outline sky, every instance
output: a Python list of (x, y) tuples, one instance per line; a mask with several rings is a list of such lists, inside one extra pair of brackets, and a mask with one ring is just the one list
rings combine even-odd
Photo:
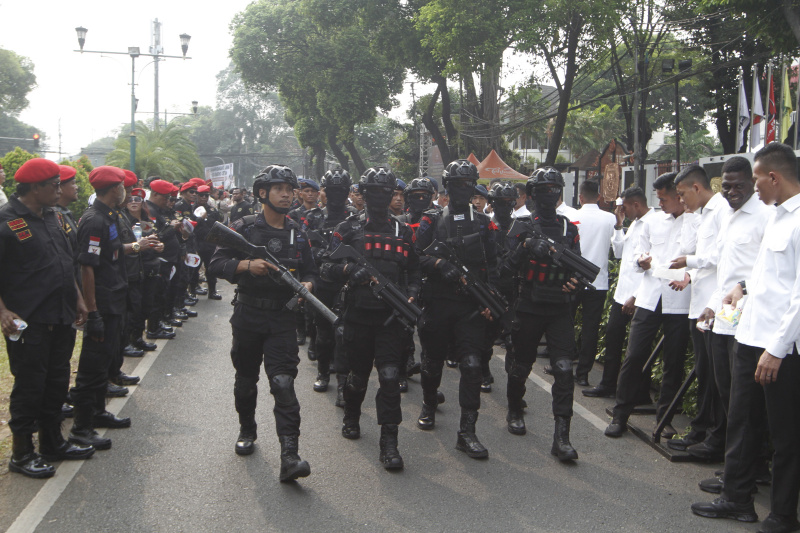
[[(81, 148), (102, 137), (116, 134), (122, 125), (130, 122), (131, 58), (126, 55), (106, 55), (74, 52), (79, 49), (75, 27), (82, 26), (88, 29), (84, 50), (127, 52), (128, 47), (137, 47), (146, 54), (151, 43), (151, 21), (157, 18), (162, 24), (162, 45), (166, 55), (181, 55), (179, 35), (185, 33), (191, 35), (187, 56), (193, 59), (169, 59), (159, 62), (159, 95), (160, 121), (164, 112), (189, 113), (194, 99), (202, 106), (216, 106), (216, 74), (229, 64), (228, 54), (232, 41), (229, 25), (235, 14), (244, 10), (251, 1), (241, 0), (180, 2), (173, 0), (139, 0), (132, 2), (85, 0), (39, 0), (32, 2), (20, 0), (0, 0), (0, 46), (29, 58), (34, 63), (37, 86), (28, 96), (31, 105), (18, 116), (21, 121), (41, 128), (49, 151), (59, 152), (59, 123), (61, 136), (61, 151), (65, 157), (78, 154)], [(151, 58), (140, 57), (135, 60), (136, 76), (137, 120), (152, 119), (154, 106), (154, 71)], [(521, 81), (528, 69), (524, 60), (511, 60), (504, 74), (503, 85)], [(399, 98), (401, 106), (389, 114), (394, 118), (405, 120), (404, 109), (411, 105), (410, 84), (406, 83), (406, 90)], [(417, 96), (433, 90), (431, 85), (417, 84), (415, 89)], [(47, 158), (58, 159), (58, 153), (46, 153)]]

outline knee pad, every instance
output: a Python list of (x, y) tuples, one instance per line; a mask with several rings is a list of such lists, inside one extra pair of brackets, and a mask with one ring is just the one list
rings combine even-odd
[(573, 377), (572, 359), (564, 358), (556, 361), (552, 368), (553, 370), (553, 375), (556, 381), (567, 382), (572, 383)]
[(481, 356), (476, 354), (471, 354), (463, 357), (459, 365), (461, 373), (467, 377), (476, 377), (480, 378), (482, 376), (481, 363)]
[(275, 397), (276, 404), (283, 405), (291, 405), (297, 402), (294, 387), (294, 378), (288, 375), (281, 374), (275, 376), (270, 379), (270, 393)]
[(350, 392), (355, 393), (364, 393), (367, 389), (368, 383), (367, 379), (351, 371), (347, 378), (347, 385), (346, 385)]
[(235, 378), (234, 391), (234, 396), (242, 398), (249, 398), (257, 395), (257, 384), (258, 380), (254, 378), (237, 377)]
[(379, 381), (381, 386), (390, 385), (393, 383), (397, 384), (399, 381), (399, 368), (395, 366), (387, 366), (379, 369), (378, 372)]

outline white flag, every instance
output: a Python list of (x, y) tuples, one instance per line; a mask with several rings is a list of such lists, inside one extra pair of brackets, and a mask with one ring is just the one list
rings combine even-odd
[(750, 118), (743, 79), (740, 80), (739, 95), (739, 105), (738, 118), (739, 122), (737, 152), (738, 153), (744, 144), (745, 134), (745, 130), (750, 122)]
[(751, 151), (759, 148), (763, 142), (763, 137), (762, 126), (764, 119), (764, 113), (759, 84), (755, 82), (754, 86), (755, 90), (754, 98), (753, 115), (752, 119), (753, 123), (750, 130), (750, 147)]

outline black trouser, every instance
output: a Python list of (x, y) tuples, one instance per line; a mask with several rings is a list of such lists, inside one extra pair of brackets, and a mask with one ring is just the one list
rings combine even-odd
[[(652, 351), (654, 341), (659, 330), (663, 326), (664, 341), (662, 356), (663, 377), (656, 409), (657, 418), (661, 421), (682, 383), (684, 375), (684, 365), (689, 339), (688, 315), (666, 314), (661, 313), (661, 300), (654, 311), (637, 307), (632, 320), (626, 355), (620, 370), (614, 415), (625, 418), (629, 417), (641, 395), (643, 384), (646, 380), (645, 374), (650, 372), (649, 368), (643, 369)], [(666, 423), (672, 423), (670, 418)]]
[(485, 328), (485, 334), (482, 348), (481, 349), (481, 365), (483, 377), (491, 374), (489, 366), (490, 361), (493, 354), (494, 344), (501, 334), (503, 330), (503, 324), (499, 321), (496, 320), (492, 321), (487, 321)]
[(128, 282), (127, 306), (128, 313), (122, 342), (124, 346), (131, 342), (134, 338), (140, 337), (145, 327), (145, 316), (143, 313), (143, 295), (144, 279)]
[(535, 314), (517, 311), (518, 325), (512, 335), (514, 347), (513, 360), (509, 367), (507, 394), (510, 410), (519, 410), (526, 388), (525, 384), (537, 357), (538, 346), (542, 336), (546, 334), (546, 341), (554, 378), (552, 389), (552, 408), (554, 416), (571, 417), (573, 413), (574, 380), (572, 370), (572, 358), (575, 352), (574, 327), (572, 315), (565, 305), (563, 311), (546, 314)]
[(768, 429), (766, 419), (766, 405), (764, 388), (754, 380), (757, 363), (764, 349), (735, 343), (731, 355), (731, 383), (726, 442), (723, 496), (729, 500), (743, 503), (749, 501), (754, 487), (761, 452)]
[(236, 371), (234, 389), (235, 404), (241, 426), (255, 424), (255, 413), (257, 401), (257, 386), (260, 376), (260, 368), (263, 363), (270, 385), (270, 391), (276, 401), (273, 410), (278, 436), (300, 435), (300, 406), (295, 394), (293, 382), (297, 375), (299, 360), (292, 313), (281, 311), (263, 311), (243, 306), (244, 309), (264, 315), (264, 331), (254, 332), (232, 325), (233, 337), (231, 352), (232, 363)]
[(710, 344), (710, 332), (702, 332), (696, 328), (697, 319), (690, 319), (690, 333), (694, 349), (695, 365), (695, 370), (697, 381), (697, 414), (691, 422), (692, 430), (697, 434), (704, 435), (706, 442), (714, 448), (724, 448), (725, 428), (725, 414), (720, 399), (714, 375)]
[(10, 395), (9, 409), (10, 413), (9, 427), (14, 434), (32, 434), (38, 430), (37, 422), (44, 426), (61, 422), (61, 407), (66, 397), (69, 385), (70, 371), (70, 361), (75, 341), (75, 330), (69, 325), (49, 325), (31, 322), (18, 341), (11, 341), (5, 338), (9, 361), (10, 372), (14, 377), (14, 383)]
[(176, 271), (172, 278), (173, 279), (178, 275), (177, 271), (177, 267), (175, 263), (166, 262), (162, 262), (160, 266), (159, 277), (161, 278), (157, 300), (161, 314), (159, 320), (171, 317), (174, 300), (174, 295), (171, 294), (172, 290), (171, 278), (172, 268), (175, 267)]
[[(346, 365), (339, 353), (341, 350), (341, 339), (338, 339), (333, 325), (318, 312), (314, 309), (315, 319), (313, 323), (316, 331), (316, 339), (315, 347), (317, 358), (318, 373), (328, 376), (331, 372), (331, 365), (333, 365), (333, 371), (338, 374), (344, 374), (347, 372)], [(317, 298), (330, 309), (334, 308), (337, 293), (325, 290), (316, 292)]]
[(370, 374), (373, 366), (378, 370), (379, 387), (375, 398), (378, 424), (399, 424), (402, 420), (399, 381), (399, 368), (405, 364), (402, 343), (404, 331), (402, 327), (394, 322), (385, 325), (367, 325), (344, 321), (343, 346), (348, 372), (347, 384), (344, 390), (345, 411), (358, 412), (365, 397)]
[(142, 308), (141, 310), (143, 319), (146, 319), (146, 326), (148, 331), (155, 332), (160, 329), (160, 321), (163, 315), (163, 300), (165, 299), (166, 285), (163, 278), (158, 271), (145, 275), (142, 288)]
[[(206, 269), (205, 275), (207, 282), (209, 294), (212, 294), (216, 292), (217, 277), (210, 274), (208, 268), (215, 249), (214, 247), (208, 247), (200, 246), (198, 254), (199, 254)], [(199, 276), (199, 267), (197, 270)]]
[(460, 363), (459, 403), (463, 410), (478, 410), (480, 406), (480, 387), (482, 379), (480, 356), (485, 336), (486, 319), (476, 312), (476, 305), (469, 302), (439, 299), (432, 299), (426, 303), (418, 330), (421, 342), (423, 346), (421, 382), (424, 402), (430, 405), (437, 405), (437, 391), (441, 382), (444, 360), (451, 357)]
[(105, 408), (105, 399), (109, 370), (112, 359), (119, 351), (120, 331), (122, 324), (122, 316), (105, 313), (101, 313), (103, 318), (105, 329), (103, 342), (94, 341), (88, 334), (84, 333), (75, 385), (71, 390), (71, 398), (75, 407), (92, 406), (96, 412), (103, 412)]
[(722, 408), (726, 419), (729, 411), (731, 390), (733, 358), (734, 354), (735, 339), (734, 335), (727, 335), (710, 332), (710, 346), (712, 369)]
[(770, 434), (774, 450), (772, 465), (771, 513), (792, 517), (797, 517), (798, 501), (800, 490), (800, 356), (795, 348), (792, 354), (785, 357), (780, 366), (776, 382), (764, 386)]
[(171, 314), (173, 308), (179, 309), (184, 307), (184, 302), (186, 297), (186, 293), (192, 273), (195, 269), (187, 266), (182, 259), (176, 265), (176, 271), (169, 285), (169, 292), (168, 297), (171, 307), (168, 312)]
[(572, 304), (572, 315), (574, 319), (578, 306), (582, 306), (582, 324), (578, 354), (578, 363), (575, 374), (579, 377), (588, 377), (596, 359), (600, 324), (608, 290), (581, 290), (576, 293), (576, 298)]
[(605, 358), (602, 378), (599, 386), (612, 390), (616, 390), (617, 386), (617, 380), (619, 375), (622, 358), (623, 348), (628, 334), (627, 327), (633, 316), (622, 313), (623, 305), (614, 301), (611, 305), (606, 329), (605, 340), (606, 345), (605, 350)]

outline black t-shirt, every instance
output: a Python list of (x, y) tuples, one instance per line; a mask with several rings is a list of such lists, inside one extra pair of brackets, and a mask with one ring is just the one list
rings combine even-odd
[(181, 254), (181, 245), (178, 239), (178, 230), (170, 225), (170, 214), (168, 209), (163, 210), (154, 203), (148, 200), (147, 207), (152, 221), (156, 229), (156, 233), (160, 240), (164, 245), (164, 249), (161, 256), (166, 262), (173, 263), (177, 263)]
[(0, 207), (0, 294), (6, 307), (27, 322), (55, 325), (67, 325), (73, 323), (76, 316), (77, 294), (72, 248), (62, 227), (63, 222), (54, 210), (45, 207), (42, 218), (35, 215), (18, 199), (17, 195), (12, 195), (8, 203)]
[(236, 204), (234, 204), (231, 209), (229, 218), (231, 223), (245, 216), (254, 214), (253, 206), (245, 201), (243, 201)]
[(78, 260), (81, 265), (94, 267), (95, 294), (98, 311), (102, 314), (122, 315), (126, 309), (127, 275), (122, 241), (117, 223), (119, 216), (117, 212), (96, 199), (80, 219), (78, 231)]

